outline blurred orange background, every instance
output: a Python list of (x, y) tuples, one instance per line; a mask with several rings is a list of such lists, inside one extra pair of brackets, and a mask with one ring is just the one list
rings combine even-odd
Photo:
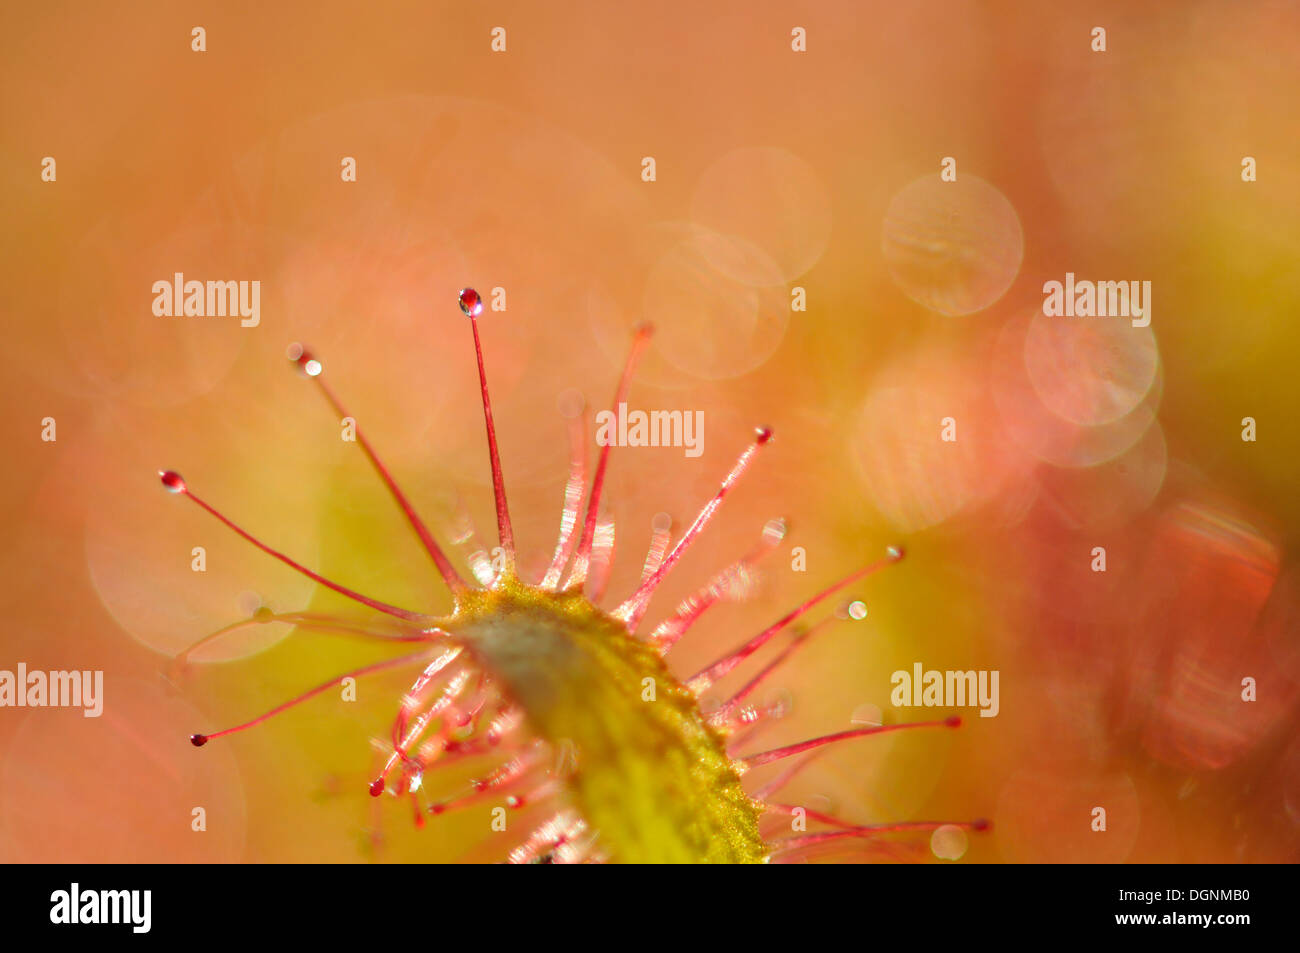
[[(183, 680), (165, 677), (170, 654), (262, 604), (281, 610), (343, 606), (157, 486), (165, 467), (262, 538), (342, 583), (395, 604), (443, 610), (447, 596), (364, 458), (282, 354), (303, 340), (430, 524), (447, 540), (465, 512), (490, 536), (491, 491), (469, 326), (453, 300), (459, 287), (505, 288), (507, 305), (479, 322), (524, 571), (545, 568), (558, 520), (568, 453), (557, 400), (572, 387), (603, 408), (635, 323), (652, 320), (658, 332), (632, 392), (633, 407), (704, 410), (704, 455), (669, 448), (616, 451), (608, 491), (620, 543), (610, 594), (633, 587), (656, 512), (688, 522), (759, 423), (778, 436), (655, 601), (650, 622), (753, 543), (767, 518), (784, 515), (791, 528), (751, 600), (716, 608), (671, 657), (686, 675), (895, 541), (910, 558), (854, 590), (869, 615), (832, 627), (783, 671), (793, 710), (765, 739), (778, 744), (847, 727), (866, 710), (900, 721), (929, 714), (889, 706), (895, 669), (999, 669), (1001, 713), (951, 732), (892, 735), (842, 746), (816, 761), (784, 797), (858, 821), (991, 817), (964, 856), (973, 861), (1284, 861), (1300, 854), (1300, 607), (1297, 382), (1300, 292), (1300, 8), (1291, 2), (1044, 5), (1024, 3), (666, 3), (644, 7), (602, 3), (10, 4), (3, 9), (4, 379), (0, 669), (104, 669), (105, 713), (0, 708), (0, 860), (329, 861), (489, 858), (487, 808), (413, 827), (407, 807), (365, 797), (374, 757), (409, 677), (362, 681), (356, 704), (321, 698), (252, 732), (194, 751), (187, 735), (236, 723), (378, 653), (368, 646), (262, 628), (226, 642)], [(1042, 285), (1069, 272), (1082, 279), (1151, 281), (1151, 326), (1042, 316)], [(153, 315), (152, 283), (173, 276), (261, 282), (261, 321)], [(1089, 829), (1095, 805), (1107, 806), (1107, 832)], [(1242, 182), (1242, 157), (1256, 158), (1259, 181)], [(207, 572), (191, 571), (193, 546), (206, 547)], [(192, 807), (206, 808), (207, 831), (191, 831)], [(942, 158), (956, 159), (957, 181), (940, 181)], [(1258, 680), (1258, 700), (1241, 701), (1244, 677)]]

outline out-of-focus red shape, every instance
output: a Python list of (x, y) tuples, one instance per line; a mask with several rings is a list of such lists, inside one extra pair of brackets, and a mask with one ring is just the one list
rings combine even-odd
[[(1143, 746), (1158, 759), (1188, 769), (1223, 768), (1261, 743), (1297, 698), (1297, 683), (1276, 665), (1275, 652), (1279, 625), (1296, 614), (1294, 585), (1279, 586), (1279, 547), (1235, 505), (1206, 497), (1180, 501), (1164, 512), (1138, 571), (1140, 581), (1139, 602), (1128, 636), (1126, 673), (1129, 680), (1120, 718), (1123, 727), (1139, 727)], [(1254, 680), (1254, 700), (1247, 700), (1246, 678)]]

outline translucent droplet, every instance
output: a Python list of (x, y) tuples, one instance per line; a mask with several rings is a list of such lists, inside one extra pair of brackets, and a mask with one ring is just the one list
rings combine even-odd
[(866, 617), (868, 613), (865, 603), (860, 600), (855, 600), (848, 605), (848, 613), (849, 617), (855, 620), (860, 620)]
[(936, 829), (932, 834), (930, 841), (931, 850), (935, 857), (945, 860), (956, 860), (961, 858), (965, 853), (968, 847), (968, 837), (966, 833), (961, 827), (954, 825), (945, 825)]
[(709, 715), (715, 713), (721, 708), (722, 702), (716, 695), (704, 695), (699, 702), (699, 707), (702, 714)]
[(581, 392), (571, 387), (561, 392), (557, 397), (557, 407), (562, 416), (568, 419), (574, 419), (582, 414), (587, 403)]
[(834, 799), (827, 795), (823, 794), (814, 794), (806, 798), (808, 807), (822, 814), (833, 814), (836, 809), (836, 804)]
[(299, 343), (293, 343), (286, 350), (287, 357), (296, 364), (301, 372), (310, 377), (318, 376), (323, 370), (322, 364), (312, 354), (309, 350)]
[(869, 703), (865, 703), (855, 708), (851, 714), (850, 723), (858, 726), (879, 726), (883, 724), (883, 712), (879, 706)]
[(482, 300), (479, 294), (473, 288), (465, 288), (460, 291), (458, 300), (460, 308), (467, 316), (474, 317), (480, 314), (483, 308)]

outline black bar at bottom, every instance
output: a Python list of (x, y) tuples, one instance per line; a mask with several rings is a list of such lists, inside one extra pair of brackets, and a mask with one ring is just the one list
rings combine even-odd
[(589, 942), (698, 936), (703, 942), (756, 944), (789, 932), (817, 943), (836, 935), (868, 941), (893, 929), (919, 937), (950, 937), (969, 926), (987, 939), (1133, 935), (1179, 941), (1196, 934), (1224, 943), (1260, 927), (1278, 931), (1290, 920), (1283, 906), (1292, 904), (1293, 868), (1257, 866), (792, 866), (785, 869), (611, 868), (599, 872), (526, 873), (501, 867), (391, 866), (43, 866), (9, 867), (10, 885), (0, 891), (0, 919), (7, 939), (38, 934), (78, 941), (148, 942), (152, 938), (244, 941), (284, 934), (295, 941), (495, 943), (533, 939), (543, 943)]

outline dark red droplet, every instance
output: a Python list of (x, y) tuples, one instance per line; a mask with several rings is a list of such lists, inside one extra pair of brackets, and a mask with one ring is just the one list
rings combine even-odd
[(444, 804), (438, 803), (430, 805), (429, 811), (436, 815), (442, 814), (446, 809)]
[(176, 493), (183, 493), (186, 489), (186, 484), (182, 477), (174, 471), (159, 471), (159, 475), (162, 483), (169, 492)]
[(769, 427), (758, 427), (755, 432), (757, 444), (765, 444), (771, 440), (773, 436), (773, 430)]
[(369, 792), (372, 797), (379, 797), (385, 791), (385, 782), (383, 778), (378, 778), (369, 785)]
[(190, 743), (196, 747), (201, 747), (206, 744), (208, 740), (207, 736), (197, 733), (190, 736)]
[(991, 821), (984, 819), (976, 819), (971, 826), (974, 831), (982, 832), (990, 830), (993, 827)]
[(460, 291), (458, 300), (460, 308), (467, 316), (474, 317), (478, 315), (482, 312), (483, 308), (482, 300), (479, 294), (473, 288), (465, 288)]
[(956, 728), (961, 726), (962, 722), (962, 718), (959, 716), (951, 716), (944, 720), (945, 726)]

